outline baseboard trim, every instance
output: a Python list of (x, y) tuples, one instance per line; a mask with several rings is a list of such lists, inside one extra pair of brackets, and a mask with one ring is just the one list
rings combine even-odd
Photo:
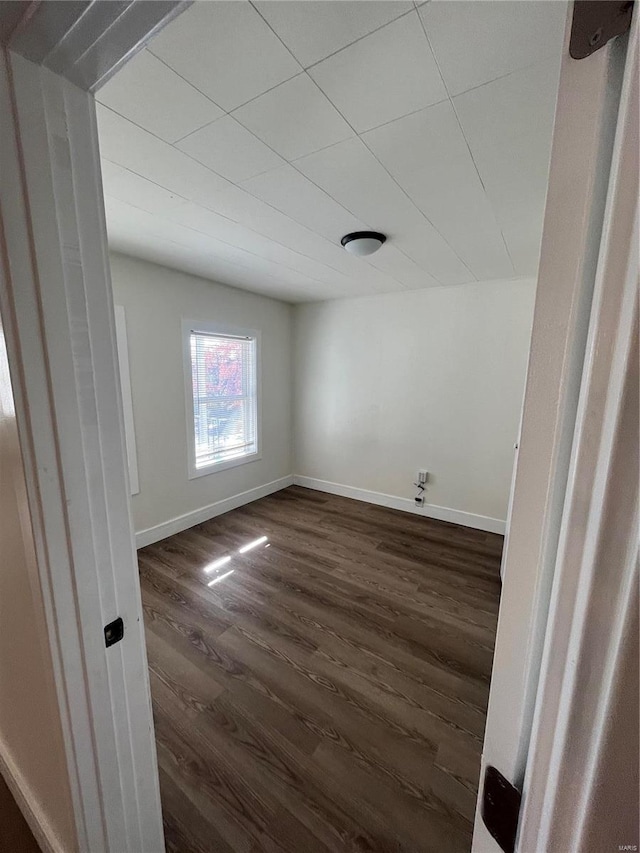
[(208, 520), (285, 488), (293, 484), (294, 480), (293, 476), (289, 475), (206, 506), (199, 509), (174, 518), (157, 526), (145, 529), (136, 533), (136, 545), (138, 549), (149, 545)]
[(24, 817), (36, 841), (44, 853), (65, 853), (62, 843), (53, 829), (41, 806), (18, 767), (4, 741), (0, 740), (0, 773)]
[(300, 475), (294, 475), (293, 480), (294, 484), (320, 491), (415, 514), (480, 530), (504, 535), (506, 528), (506, 522), (502, 520), (435, 505), (427, 504), (422, 507), (416, 507), (411, 499), (394, 496), (304, 476)]

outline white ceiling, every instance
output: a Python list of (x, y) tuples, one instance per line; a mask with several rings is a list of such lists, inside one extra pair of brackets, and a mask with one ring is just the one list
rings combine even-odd
[[(108, 232), (111, 248), (239, 287), (296, 302), (536, 274), (553, 118), (566, 9), (565, 3), (542, 0), (435, 0), (425, 3), (377, 0), (198, 0), (167, 27), (97, 94)], [(344, 233), (367, 228), (383, 231), (390, 238), (379, 252), (367, 259), (350, 257), (339, 245)]]

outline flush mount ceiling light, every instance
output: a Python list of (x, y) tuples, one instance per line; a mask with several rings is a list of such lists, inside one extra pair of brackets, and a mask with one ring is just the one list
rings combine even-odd
[(386, 240), (386, 236), (381, 233), (370, 231), (359, 231), (350, 233), (344, 236), (340, 242), (347, 252), (357, 256), (367, 256), (377, 251), (383, 244)]

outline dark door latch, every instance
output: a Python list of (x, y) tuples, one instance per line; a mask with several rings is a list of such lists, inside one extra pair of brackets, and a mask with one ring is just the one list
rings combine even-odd
[(119, 616), (118, 618), (105, 626), (104, 629), (105, 644), (107, 648), (120, 641), (123, 637), (124, 631), (123, 619)]

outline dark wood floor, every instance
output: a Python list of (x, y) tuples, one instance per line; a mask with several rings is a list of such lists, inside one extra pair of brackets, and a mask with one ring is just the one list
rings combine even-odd
[(0, 853), (40, 853), (40, 849), (28, 825), (3, 778), (0, 775)]
[[(181, 853), (219, 851), (292, 851), (430, 851), (446, 853), (469, 850), (497, 618), (502, 537), (295, 487), (291, 487), (139, 551), (167, 850)], [(264, 535), (269, 540), (242, 555), (237, 549)], [(226, 556), (232, 560), (211, 569), (210, 564)]]

